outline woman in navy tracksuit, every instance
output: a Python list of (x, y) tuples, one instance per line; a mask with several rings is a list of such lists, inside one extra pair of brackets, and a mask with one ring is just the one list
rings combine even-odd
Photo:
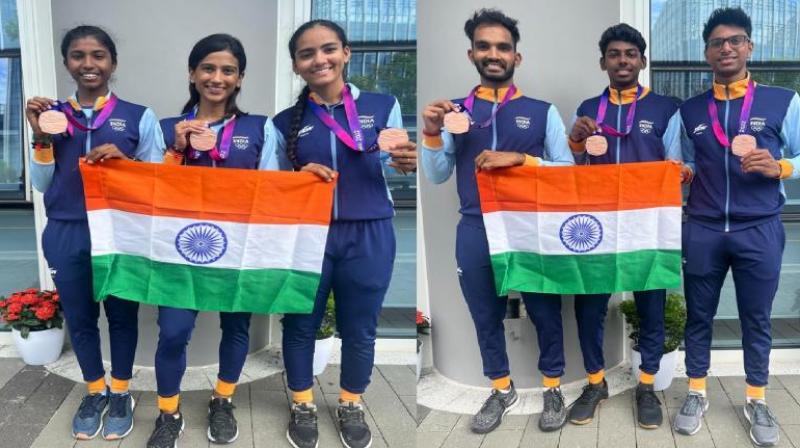
[(294, 71), (307, 82), (295, 104), (275, 117), (278, 139), (279, 153), (284, 153), (296, 170), (311, 171), (326, 179), (338, 176), (334, 197), (333, 214), (326, 247), (321, 280), (312, 315), (286, 314), (283, 320), (283, 353), (289, 389), (293, 392), (293, 402), (287, 436), (295, 447), (315, 447), (317, 443), (316, 409), (312, 402), (312, 367), (315, 338), (331, 289), (335, 299), (337, 328), (342, 340), (341, 391), (337, 413), (341, 438), (346, 447), (367, 447), (371, 441), (371, 433), (365, 421), (359, 397), (367, 388), (374, 361), (374, 346), (378, 317), (391, 277), (395, 253), (395, 239), (391, 220), (394, 210), (383, 172), (388, 166), (403, 172), (416, 170), (415, 144), (409, 142), (394, 146), (389, 152), (377, 151), (375, 144), (378, 132), (387, 128), (402, 128), (399, 103), (393, 96), (362, 91), (344, 81), (344, 68), (350, 57), (350, 49), (343, 29), (331, 21), (315, 20), (302, 25), (292, 36), (289, 46)]
[[(60, 104), (50, 98), (36, 97), (27, 100), (26, 115), (33, 131), (33, 155), (31, 163), (31, 176), (34, 187), (43, 193), (48, 222), (42, 236), (43, 253), (49, 264), (52, 276), (59, 293), (71, 341), (88, 390), (73, 419), (72, 434), (77, 439), (91, 439), (102, 431), (105, 439), (118, 439), (127, 435), (133, 427), (134, 400), (128, 392), (138, 337), (138, 303), (108, 296), (103, 303), (108, 322), (111, 353), (111, 386), (107, 387), (100, 346), (100, 336), (98, 327), (99, 305), (93, 298), (92, 273), (89, 229), (82, 182), (78, 168), (78, 160), (84, 157), (91, 162), (112, 158), (124, 158), (160, 162), (163, 156), (162, 138), (157, 118), (151, 109), (119, 99), (110, 89), (109, 81), (116, 68), (117, 54), (114, 42), (104, 30), (94, 26), (79, 26), (68, 31), (61, 42), (61, 52), (65, 67), (77, 84), (76, 93)], [(69, 115), (72, 121), (68, 129), (61, 134), (49, 135), (42, 130), (39, 121), (40, 114), (54, 107)]]
[[(168, 163), (219, 168), (270, 169), (288, 168), (288, 163), (279, 163), (275, 154), (275, 130), (271, 120), (264, 116), (244, 113), (235, 105), (246, 67), (246, 57), (241, 42), (228, 34), (214, 34), (201, 39), (193, 48), (189, 57), (190, 97), (180, 116), (165, 119), (161, 121), (167, 153), (164, 161)], [(182, 431), (183, 419), (179, 412), (180, 383), (186, 367), (186, 350), (197, 316), (197, 310), (160, 306), (158, 321), (160, 330), (155, 362), (160, 415), (148, 444), (151, 448), (172, 447)], [(219, 368), (218, 377), (209, 406), (209, 418), (208, 439), (216, 443), (231, 443), (238, 437), (238, 429), (231, 400), (248, 352), (250, 312), (220, 312), (220, 324), (222, 335), (219, 347)], [(208, 127), (217, 133), (216, 151), (195, 151), (189, 142), (189, 136), (194, 133), (208, 132)], [(233, 130), (226, 134), (225, 129)]]

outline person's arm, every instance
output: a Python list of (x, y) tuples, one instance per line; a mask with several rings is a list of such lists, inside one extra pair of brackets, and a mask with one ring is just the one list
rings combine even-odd
[(782, 125), (781, 132), (781, 137), (784, 143), (783, 158), (778, 162), (781, 166), (780, 179), (795, 179), (800, 177), (800, 97), (796, 92), (791, 101)]
[(551, 105), (548, 111), (546, 127), (545, 150), (545, 160), (540, 160), (540, 164), (544, 166), (563, 166), (574, 165), (575, 161), (567, 142), (567, 138), (564, 125), (559, 113), (555, 105)]
[(49, 145), (39, 143), (35, 143), (31, 155), (30, 166), (31, 183), (36, 190), (44, 194), (51, 184), (55, 169), (54, 150), (52, 141), (48, 138), (45, 139), (50, 141)]
[(264, 127), (264, 143), (261, 151), (261, 155), (258, 166), (258, 170), (277, 170), (292, 171), (292, 166), (286, 156), (285, 145), (285, 140), (282, 135), (275, 126), (271, 118), (267, 118)]
[(139, 141), (135, 153), (135, 158), (138, 160), (157, 163), (161, 163), (164, 159), (165, 147), (163, 133), (158, 120), (152, 109), (147, 108), (143, 114), (139, 124)]
[(681, 149), (682, 119), (679, 112), (677, 110), (669, 120), (666, 131), (662, 137), (662, 141), (665, 149), (665, 159), (670, 160), (679, 161), (683, 160)]
[(688, 178), (682, 174), (682, 181), (685, 183), (689, 183), (697, 174), (695, 162), (695, 146), (686, 129), (685, 124), (681, 116), (680, 111), (677, 111), (680, 128), (680, 143), (683, 166), (689, 169)]

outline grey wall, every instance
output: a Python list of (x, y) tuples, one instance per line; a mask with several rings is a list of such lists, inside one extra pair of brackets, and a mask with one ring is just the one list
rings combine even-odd
[[(65, 32), (76, 25), (87, 24), (102, 26), (112, 37), (118, 50), (118, 65), (111, 89), (123, 99), (152, 107), (159, 118), (177, 115), (188, 97), (188, 55), (195, 42), (206, 35), (219, 32), (231, 33), (242, 41), (248, 60), (243, 86), (239, 98), (239, 105), (245, 111), (273, 116), (275, 112), (275, 57), (288, 58), (282, 47), (277, 51), (276, 39), (278, 31), (277, 0), (238, 0), (231, 2), (208, 0), (52, 0), (53, 29), (58, 75), (58, 94), (62, 99), (74, 92), (74, 83), (61, 63), (60, 42)], [(189, 350), (189, 365), (207, 365), (217, 363), (217, 350), (220, 334), (217, 313), (202, 313), (198, 319)], [(140, 337), (136, 360), (136, 365), (152, 365), (157, 340), (156, 309), (150, 306), (143, 306), (140, 312)], [(269, 329), (267, 316), (254, 316), (251, 328), (251, 350), (256, 350), (266, 343)], [(106, 324), (103, 318), (101, 333), (105, 357), (109, 360)]]
[[(557, 106), (567, 125), (581, 100), (598, 94), (607, 83), (607, 76), (599, 70), (597, 42), (603, 29), (619, 21), (619, 1), (564, 0), (557, 2), (538, 0), (511, 0), (490, 4), (474, 0), (418, 1), (418, 93), (420, 113), (426, 104), (437, 98), (463, 97), (480, 79), (465, 55), (470, 44), (463, 32), (464, 23), (474, 10), (484, 7), (498, 7), (519, 20), (521, 39), (518, 49), (524, 57), (514, 79), (524, 94), (552, 102)], [(426, 254), (435, 367), (446, 376), (467, 384), (485, 385), (474, 329), (458, 285), (454, 257), (455, 229), (458, 218), (458, 201), (453, 178), (443, 185), (434, 185), (419, 175)], [(506, 320), (506, 330), (512, 373), (519, 387), (539, 386), (541, 378), (536, 367), (538, 352), (535, 334), (529, 320)], [(570, 381), (584, 376), (572, 311), (572, 298), (564, 300), (565, 349), (567, 353), (567, 374), (563, 380)], [(607, 321), (606, 342), (606, 366), (610, 367), (620, 362), (623, 333), (619, 316), (612, 310)]]

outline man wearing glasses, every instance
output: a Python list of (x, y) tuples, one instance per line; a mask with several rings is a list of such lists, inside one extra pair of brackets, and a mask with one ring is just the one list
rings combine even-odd
[(732, 270), (743, 339), (744, 364), (747, 386), (744, 413), (751, 426), (750, 437), (759, 446), (774, 446), (779, 440), (779, 427), (765, 400), (771, 342), (770, 314), (779, 279), (785, 236), (779, 214), (786, 199), (782, 179), (800, 177), (800, 99), (795, 91), (755, 83), (745, 65), (753, 51), (751, 19), (739, 7), (714, 10), (704, 28), (705, 57), (713, 72), (714, 78), (712, 89), (685, 102), (680, 111), (686, 135), (683, 148), (683, 159), (695, 171), (686, 207), (688, 218), (683, 230), (684, 280), (688, 317), (685, 334), (686, 372), (689, 379), (689, 392), (673, 424), (675, 431), (689, 435), (699, 432), (704, 412), (708, 409), (705, 382), (709, 366), (713, 320), (719, 303), (720, 291), (728, 270)]

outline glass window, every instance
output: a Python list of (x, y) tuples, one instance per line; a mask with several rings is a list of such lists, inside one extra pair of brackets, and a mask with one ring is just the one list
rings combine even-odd
[(0, 202), (17, 201), (24, 201), (26, 197), (25, 186), (25, 170), (22, 133), (23, 117), (21, 64), (19, 50), (18, 23), (15, 0), (0, 0)]
[[(712, 84), (712, 75), (704, 57), (703, 26), (714, 9), (727, 6), (743, 8), (751, 17), (754, 52), (747, 66), (756, 82), (784, 87), (800, 92), (800, 0), (651, 0), (651, 50), (650, 54), (651, 84), (656, 92), (684, 100), (706, 91)], [(783, 217), (787, 240), (782, 264), (780, 285), (773, 304), (772, 314), (773, 346), (800, 346), (800, 310), (797, 299), (800, 295), (800, 283), (796, 280), (800, 258), (800, 223), (795, 217), (800, 211), (800, 183), (788, 180), (785, 184), (787, 201)], [(734, 287), (730, 273), (723, 287), (717, 315), (715, 319), (713, 347), (741, 348), (741, 330), (739, 325)]]
[[(347, 80), (365, 91), (386, 93), (395, 96), (400, 104), (404, 126), (408, 131), (412, 140), (416, 141), (416, 0), (312, 0), (312, 18), (333, 20), (345, 28), (353, 52), (347, 70)], [(397, 210), (393, 221), (397, 240), (397, 250), (392, 280), (385, 299), (379, 322), (378, 335), (384, 337), (415, 337), (414, 314), (416, 306), (416, 175), (405, 175), (397, 173), (387, 173), (386, 180)]]

